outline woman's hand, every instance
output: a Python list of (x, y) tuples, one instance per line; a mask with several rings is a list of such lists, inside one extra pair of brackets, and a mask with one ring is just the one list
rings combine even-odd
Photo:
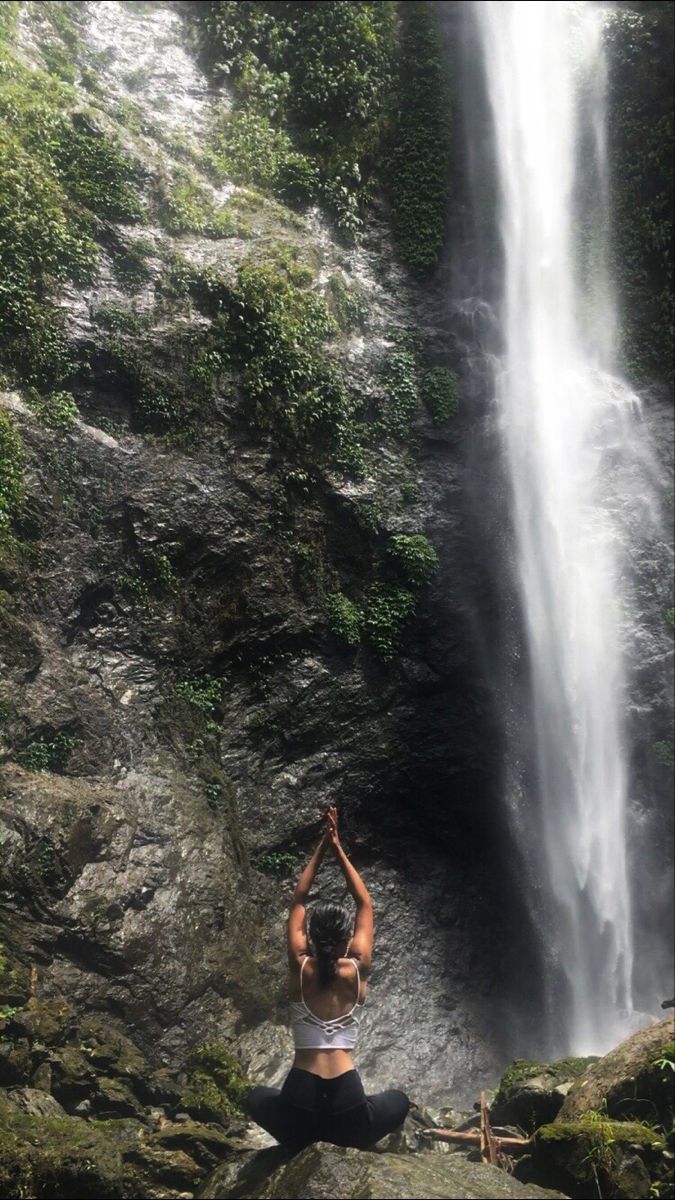
[(337, 826), (337, 810), (335, 806), (330, 806), (327, 810), (325, 815), (326, 821), (326, 830), (329, 843), (336, 849), (340, 847), (340, 843)]

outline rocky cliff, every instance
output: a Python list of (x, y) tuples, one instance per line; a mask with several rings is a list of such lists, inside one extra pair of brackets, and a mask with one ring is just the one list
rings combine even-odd
[[(17, 351), (2, 410), (20, 440), (23, 490), (2, 560), (4, 939), (9, 957), (34, 967), (32, 994), (104, 1015), (158, 1065), (180, 1066), (194, 1046), (218, 1040), (237, 1050), (253, 1078), (279, 1080), (288, 1063), (282, 923), (290, 879), (312, 844), (323, 806), (335, 801), (377, 904), (378, 954), (361, 1062), (369, 1086), (395, 1081), (428, 1097), (469, 1096), (500, 1054), (492, 1007), (499, 987), (490, 915), (501, 902), (493, 803), (495, 732), (468, 596), (481, 588), (482, 567), (461, 507), (462, 438), (472, 424), (461, 394), (444, 415), (417, 399), (425, 379), (448, 385), (457, 353), (432, 298), (397, 263), (387, 226), (371, 207), (358, 247), (345, 244), (318, 205), (292, 208), (211, 168), (213, 127), (232, 102), (228, 87), (204, 73), (181, 6), (96, 4), (66, 8), (58, 21), (52, 6), (23, 5), (5, 52), (20, 64), (18, 99), (26, 146), (37, 161), (35, 95), (42, 120), (56, 121), (55, 101), (99, 168), (103, 195), (83, 197), (62, 174), (64, 221), (88, 206), (86, 236), (96, 248), (85, 280), (64, 279), (49, 314), (69, 361), (57, 385)], [(222, 331), (241, 311), (246, 330), (262, 337), (283, 308), (299, 325), (275, 329), (273, 355), (312, 355), (369, 429), (361, 447), (341, 444), (330, 421), (283, 411), (261, 413), (247, 379), (253, 351)]]
[[(431, 176), (412, 145), (448, 148), (438, 32), (425, 5), (408, 5), (404, 25), (385, 15), (394, 5), (360, 5), (360, 26), (306, 32), (316, 61), (353, 39), (352, 110), (328, 133), (320, 98), (339, 68), (331, 60), (317, 82), (268, 6), (107, 3), (4, 5), (0, 26), (1, 210), (3, 380), (0, 398), (0, 840), (2, 879), (0, 902), (0, 1081), (19, 1187), (36, 1176), (72, 1188), (48, 1152), (39, 1165), (20, 1157), (38, 1122), (79, 1161), (92, 1157), (109, 1165), (78, 1185), (82, 1195), (171, 1195), (193, 1190), (234, 1143), (241, 1067), (253, 1081), (279, 1082), (289, 1064), (283, 931), (288, 893), (328, 801), (338, 804), (348, 845), (374, 896), (378, 946), (359, 1063), (369, 1089), (396, 1083), (426, 1102), (468, 1104), (515, 1051), (500, 1015), (507, 995), (515, 1005), (537, 989), (527, 921), (513, 887), (499, 795), (501, 741), (492, 676), (501, 485), (486, 448), (484, 380), (472, 355), (475, 312), (448, 306), (469, 204), (456, 125), (451, 247), (441, 247), (448, 183), (443, 156)], [(200, 23), (205, 9), (229, 8), (227, 31)], [(408, 85), (430, 137), (414, 139)], [(328, 867), (320, 888), (340, 894), (342, 885)], [(424, 167), (426, 208), (414, 200)], [(332, 5), (346, 23), (358, 6)], [(392, 130), (410, 157), (391, 152)]]

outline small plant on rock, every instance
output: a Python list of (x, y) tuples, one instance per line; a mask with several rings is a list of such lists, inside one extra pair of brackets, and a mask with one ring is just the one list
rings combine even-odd
[(384, 662), (390, 662), (397, 654), (401, 635), (404, 627), (414, 610), (415, 599), (411, 592), (404, 588), (388, 586), (378, 583), (372, 585), (368, 590), (363, 622), (364, 634), (378, 657)]
[(351, 646), (357, 645), (360, 641), (363, 623), (363, 611), (343, 593), (334, 593), (328, 596), (329, 626), (336, 637)]
[(453, 372), (443, 367), (436, 367), (426, 372), (423, 377), (421, 385), (421, 393), (422, 399), (435, 425), (442, 425), (447, 423), (455, 414), (457, 410), (457, 379)]
[(76, 743), (76, 739), (71, 735), (60, 731), (50, 738), (44, 735), (27, 745), (18, 756), (19, 763), (27, 770), (44, 773), (48, 772), (57, 773), (63, 773), (69, 757)]
[(240, 1064), (222, 1043), (209, 1043), (201, 1046), (193, 1052), (187, 1064), (189, 1073), (187, 1085), (181, 1100), (182, 1107), (199, 1120), (214, 1120), (227, 1124), (242, 1113), (242, 1102), (250, 1084)]
[(420, 587), (431, 579), (438, 566), (438, 555), (428, 539), (423, 534), (411, 535), (398, 534), (392, 536), (387, 547), (388, 554), (398, 573), (409, 586)]

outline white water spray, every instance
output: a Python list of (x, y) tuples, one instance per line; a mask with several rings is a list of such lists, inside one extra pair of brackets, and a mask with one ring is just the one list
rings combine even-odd
[(627, 772), (623, 716), (627, 705), (624, 658), (630, 603), (625, 577), (625, 536), (617, 498), (612, 493), (612, 466), (639, 456), (639, 403), (613, 371), (615, 317), (606, 262), (607, 189), (601, 12), (593, 5), (533, 0), (481, 0), (474, 6), (483, 46), (499, 174), (505, 279), (501, 319), (505, 351), (496, 371), (496, 390), (505, 457), (512, 493), (516, 564), (530, 672), (531, 717), (536, 777), (526, 788), (536, 803), (512, 802), (515, 831), (533, 866), (531, 896), (543, 939), (552, 951), (549, 978), (557, 994), (548, 998), (569, 1051), (602, 1053), (628, 1032), (632, 1007), (632, 938), (626, 848)]

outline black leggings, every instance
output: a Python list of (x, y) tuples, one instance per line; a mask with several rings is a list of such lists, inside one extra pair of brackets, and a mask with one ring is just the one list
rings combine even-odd
[(365, 1149), (402, 1124), (410, 1108), (410, 1101), (404, 1092), (393, 1089), (373, 1095), (366, 1095), (358, 1072), (353, 1069), (329, 1080), (302, 1069), (292, 1067), (281, 1089), (261, 1086), (255, 1087), (248, 1095), (245, 1102), (249, 1115), (281, 1144), (293, 1149), (300, 1149), (314, 1142), (323, 1141), (337, 1145)]

